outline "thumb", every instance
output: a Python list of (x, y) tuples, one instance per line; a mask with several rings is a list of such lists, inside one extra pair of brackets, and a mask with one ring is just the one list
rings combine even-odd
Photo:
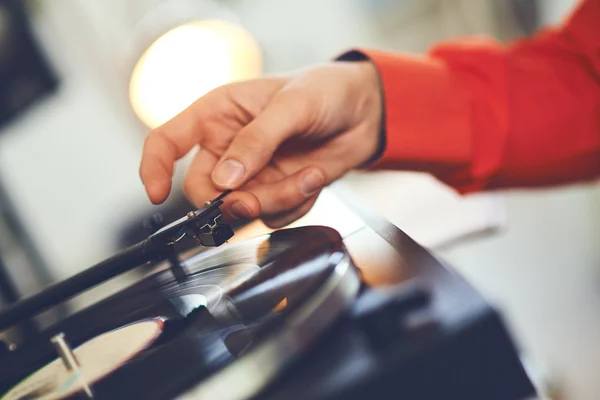
[(310, 124), (313, 114), (307, 96), (295, 90), (284, 90), (276, 94), (265, 108), (255, 119), (236, 134), (229, 147), (220, 159), (211, 175), (214, 183), (219, 189), (236, 189), (244, 184), (264, 168), (270, 161), (278, 147), (287, 139), (299, 132), (306, 131)]

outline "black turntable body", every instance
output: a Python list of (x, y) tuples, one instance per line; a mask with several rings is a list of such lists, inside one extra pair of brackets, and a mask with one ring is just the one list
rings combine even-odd
[[(145, 399), (364, 399), (529, 399), (536, 393), (520, 362), (519, 353), (499, 313), (462, 278), (392, 224), (345, 194), (345, 204), (361, 222), (348, 230), (313, 224), (253, 236), (252, 229), (240, 229), (229, 243), (207, 250), (200, 249), (156, 263), (140, 281), (43, 331), (14, 350), (0, 353), (0, 399), (126, 398)], [(197, 212), (193, 218), (203, 218), (210, 214), (210, 230), (218, 229), (214, 209)], [(199, 232), (206, 235), (205, 226), (198, 223)]]

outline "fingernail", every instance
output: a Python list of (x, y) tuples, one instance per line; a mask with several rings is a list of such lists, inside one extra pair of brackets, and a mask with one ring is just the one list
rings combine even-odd
[(213, 179), (216, 184), (220, 186), (228, 188), (232, 188), (239, 184), (243, 177), (245, 172), (245, 168), (241, 163), (237, 161), (232, 159), (228, 159), (223, 162), (217, 167), (213, 173)]
[(325, 184), (325, 180), (323, 174), (316, 171), (310, 171), (309, 173), (305, 174), (302, 178), (300, 182), (300, 190), (304, 196), (308, 196), (313, 194), (322, 188)]
[(251, 213), (247, 206), (242, 202), (241, 201), (237, 201), (232, 204), (230, 211), (233, 217), (239, 219), (251, 219)]

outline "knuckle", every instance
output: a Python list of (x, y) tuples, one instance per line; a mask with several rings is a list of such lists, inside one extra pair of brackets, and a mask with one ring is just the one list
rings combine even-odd
[(156, 129), (152, 129), (146, 136), (143, 143), (143, 152), (144, 154), (148, 152), (152, 147), (153, 143), (155, 142), (157, 133)]
[(251, 149), (256, 149), (261, 147), (264, 143), (267, 136), (265, 129), (260, 125), (256, 124), (243, 130), (239, 133), (240, 140), (240, 144)]
[(293, 187), (283, 191), (279, 199), (280, 204), (287, 209), (291, 209), (297, 207), (304, 198), (295, 187)]
[(229, 88), (226, 86), (217, 87), (195, 101), (190, 111), (193, 116), (194, 129), (201, 130), (222, 125), (224, 116), (230, 111), (233, 103), (230, 96)]
[(249, 163), (254, 160), (264, 161), (263, 158), (270, 158), (275, 152), (272, 142), (263, 128), (259, 126), (252, 126), (239, 132), (237, 140), (235, 140), (229, 150), (230, 154), (241, 161), (245, 161)]
[(270, 202), (277, 205), (277, 209), (283, 212), (290, 210), (299, 206), (304, 199), (303, 197), (293, 182), (287, 182), (284, 186), (272, 191), (271, 196)]
[(159, 127), (154, 129), (148, 133), (144, 141), (143, 148), (143, 154), (152, 156), (158, 153), (167, 153), (174, 156), (177, 152), (176, 145), (164, 134), (164, 130)]
[(284, 107), (288, 107), (294, 111), (293, 115), (300, 117), (310, 115), (312, 114), (318, 104), (317, 99), (313, 98), (310, 92), (303, 88), (293, 86), (283, 89), (279, 94), (279, 99)]

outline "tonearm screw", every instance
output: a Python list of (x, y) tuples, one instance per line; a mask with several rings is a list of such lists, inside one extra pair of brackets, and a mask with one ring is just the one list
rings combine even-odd
[(210, 206), (212, 203), (212, 201), (210, 200), (206, 200), (208, 201), (205, 201), (204, 205), (206, 206)]
[(195, 217), (196, 215), (194, 211), (191, 211), (187, 213), (188, 220), (189, 219), (191, 219)]

